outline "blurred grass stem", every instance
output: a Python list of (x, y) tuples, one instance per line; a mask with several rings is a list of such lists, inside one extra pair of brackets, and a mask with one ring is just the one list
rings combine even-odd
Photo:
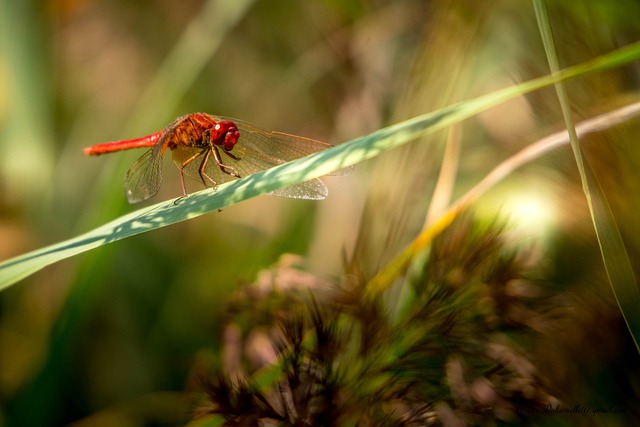
[[(390, 286), (405, 272), (416, 255), (428, 247), (434, 237), (447, 227), (459, 213), (494, 186), (519, 168), (531, 162), (552, 150), (570, 142), (569, 134), (564, 130), (555, 133), (536, 142), (531, 144), (499, 164), (480, 181), (456, 201), (441, 215), (439, 219), (423, 231), (410, 245), (405, 251), (396, 258), (382, 271), (371, 280), (368, 286), (368, 293), (372, 296), (376, 295), (385, 290)], [(639, 115), (640, 111), (640, 101), (584, 121), (575, 126), (576, 135), (580, 138), (588, 134), (609, 128)]]
[[(612, 211), (605, 195), (594, 172), (584, 157), (572, 118), (569, 98), (564, 83), (560, 81), (554, 84), (561, 107), (569, 138), (581, 179), (585, 196), (587, 201), (608, 278), (617, 302), (639, 353), (640, 352), (640, 295), (628, 254)], [(544, 0), (533, 0), (537, 19), (552, 75), (557, 75), (560, 70), (554, 39)]]

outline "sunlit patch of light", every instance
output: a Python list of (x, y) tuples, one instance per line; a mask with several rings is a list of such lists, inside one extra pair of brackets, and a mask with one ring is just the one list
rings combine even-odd
[(517, 185), (504, 188), (483, 200), (480, 204), (480, 211), (485, 215), (492, 217), (498, 216), (507, 220), (509, 230), (522, 237), (527, 237), (536, 239), (549, 237), (558, 222), (558, 202), (553, 191), (547, 186), (542, 186), (543, 190), (534, 187)]

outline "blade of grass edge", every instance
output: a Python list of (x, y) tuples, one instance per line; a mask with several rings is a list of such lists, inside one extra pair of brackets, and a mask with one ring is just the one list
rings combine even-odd
[(468, 118), (478, 113), (515, 97), (570, 78), (619, 66), (640, 58), (640, 42), (638, 42), (559, 72), (552, 76), (545, 76), (500, 90), (395, 124), (329, 149), (217, 187), (215, 192), (209, 189), (194, 193), (177, 204), (170, 200), (147, 207), (118, 218), (100, 227), (74, 238), (8, 260), (0, 264), (0, 291), (50, 264), (96, 247), (202, 215), (259, 195), (312, 179), (377, 156), (386, 151), (406, 143), (427, 132), (439, 130)]
[[(529, 145), (496, 166), (480, 181), (459, 198), (444, 212), (434, 224), (424, 229), (421, 233), (408, 247), (369, 282), (367, 292), (370, 297), (386, 290), (398, 278), (405, 272), (416, 255), (427, 247), (433, 238), (449, 225), (457, 215), (491, 188), (516, 170), (554, 149), (570, 143), (569, 134), (565, 130), (557, 132)], [(640, 101), (583, 121), (577, 125), (576, 130), (579, 137), (611, 127), (640, 115)]]
[[(640, 294), (626, 249), (612, 211), (606, 197), (592, 168), (584, 157), (571, 115), (571, 109), (567, 92), (563, 82), (557, 82), (555, 86), (565, 122), (569, 135), (572, 149), (579, 172), (595, 230), (603, 261), (611, 287), (619, 307), (639, 353), (640, 349)], [(536, 16), (552, 75), (559, 72), (559, 64), (553, 34), (544, 0), (533, 0)]]

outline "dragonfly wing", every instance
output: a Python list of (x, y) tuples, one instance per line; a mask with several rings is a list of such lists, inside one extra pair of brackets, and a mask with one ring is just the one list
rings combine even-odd
[[(245, 146), (250, 148), (259, 153), (265, 153), (271, 156), (287, 161), (293, 160), (299, 158), (333, 147), (333, 145), (320, 141), (312, 139), (275, 131), (267, 131), (256, 126), (250, 123), (235, 119), (225, 119), (230, 120), (235, 122), (240, 131), (240, 135), (239, 146)], [(353, 165), (337, 170), (327, 175), (335, 175), (344, 176), (353, 174), (355, 169)]]
[[(210, 186), (214, 185), (206, 178), (209, 177), (215, 181), (215, 184), (220, 184), (238, 178), (230, 173), (244, 177), (268, 169), (285, 162), (274, 157), (259, 153), (245, 147), (232, 151), (233, 157), (222, 149), (217, 147), (221, 163), (224, 167), (218, 164), (214, 155), (210, 154), (204, 169), (206, 176), (204, 177), (205, 185)], [(201, 165), (205, 159), (206, 151), (196, 148), (179, 146), (173, 150), (173, 158), (174, 162), (178, 168), (183, 170), (186, 175), (200, 182), (204, 182), (200, 174)]]
[(349, 176), (354, 174), (355, 172), (355, 165), (351, 165), (337, 170), (328, 174), (328, 175), (333, 176)]
[[(205, 154), (201, 154), (187, 164), (183, 170), (186, 175), (208, 186), (212, 186), (215, 184), (209, 181), (207, 177), (213, 179), (216, 185), (224, 183), (237, 178), (223, 171), (223, 169), (229, 172), (231, 167), (239, 177), (245, 177), (261, 171), (269, 169), (285, 162), (272, 156), (259, 152), (247, 147), (242, 147), (237, 150), (233, 149), (233, 155), (239, 159), (234, 159), (222, 150), (218, 149), (221, 161), (227, 167), (221, 168), (216, 161), (214, 156), (210, 155), (204, 170), (206, 174), (204, 178), (200, 176), (200, 170)], [(315, 179), (268, 193), (269, 194), (283, 197), (303, 199), (318, 200), (326, 198), (328, 190), (322, 181)], [(173, 150), (173, 160), (179, 168), (188, 160), (202, 150), (179, 147)]]
[(328, 190), (325, 184), (320, 179), (315, 179), (287, 187), (267, 193), (271, 195), (292, 198), (312, 200), (322, 200), (326, 198), (328, 194)]
[(134, 164), (129, 170), (125, 177), (125, 191), (127, 199), (130, 203), (137, 203), (148, 199), (156, 195), (159, 190), (162, 178), (161, 172), (162, 170), (162, 153), (154, 147), (144, 153)]
[[(200, 176), (200, 169), (206, 155), (207, 151), (201, 148), (178, 146), (172, 152), (173, 160), (179, 170), (182, 169), (183, 173), (191, 178), (208, 186), (214, 186), (214, 182), (211, 182), (207, 177), (213, 179), (216, 185), (229, 181), (235, 178), (234, 176), (223, 172), (221, 168), (218, 164), (213, 154), (210, 154), (204, 169), (206, 176)], [(218, 150), (222, 157), (222, 163), (230, 168), (225, 169), (231, 172), (232, 168), (238, 170), (237, 174), (244, 177), (249, 173), (242, 173), (237, 165), (238, 161), (231, 158), (223, 154), (221, 149)]]
[[(248, 175), (263, 170), (285, 163), (285, 161), (262, 152), (258, 152), (248, 147), (241, 147), (235, 155), (241, 158), (235, 162), (236, 168), (242, 176)], [(328, 194), (328, 190), (324, 183), (318, 179), (315, 179), (273, 191), (267, 194), (278, 196), (299, 199), (318, 200), (325, 199)]]
[(289, 134), (275, 131), (268, 131), (258, 127), (250, 123), (235, 119), (227, 119), (236, 123), (240, 132), (238, 146), (245, 146), (259, 152), (267, 154), (285, 161), (290, 161), (332, 147), (330, 144), (312, 139)]
[[(284, 159), (293, 160), (333, 147), (333, 145), (312, 139), (279, 132), (270, 132), (259, 130), (254, 130), (250, 133), (255, 139), (260, 141), (260, 146), (264, 147), (268, 147), (269, 153), (275, 153), (275, 155)], [(353, 165), (337, 170), (327, 175), (336, 176), (345, 176), (352, 175), (355, 169)], [(267, 139), (264, 135), (268, 135)]]

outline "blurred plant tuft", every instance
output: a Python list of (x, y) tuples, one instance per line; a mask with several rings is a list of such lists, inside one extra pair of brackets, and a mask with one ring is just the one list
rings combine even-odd
[[(271, 270), (262, 273), (257, 281), (238, 290), (227, 312), (228, 318), (220, 363), (203, 382), (204, 398), (197, 416), (220, 414), (228, 425), (334, 425), (495, 425), (496, 421), (517, 421), (560, 401), (549, 392), (549, 384), (531, 356), (550, 295), (541, 284), (528, 278), (540, 266), (530, 263), (531, 253), (525, 250), (515, 251), (505, 241), (503, 227), (497, 224), (481, 225), (469, 215), (463, 215), (434, 241), (430, 255), (410, 282), (415, 297), (403, 319), (394, 320), (384, 298), (365, 299), (365, 284), (362, 280), (328, 286), (322, 280), (302, 271), (302, 259), (287, 255)], [(265, 383), (263, 371), (278, 367), (278, 378)]]

